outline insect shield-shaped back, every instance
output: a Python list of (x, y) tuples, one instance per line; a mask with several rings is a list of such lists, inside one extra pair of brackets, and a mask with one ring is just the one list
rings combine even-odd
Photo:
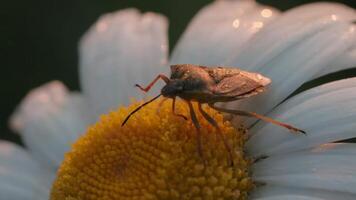
[(249, 72), (245, 71), (242, 71), (241, 73), (246, 76), (258, 83), (262, 85), (262, 86), (266, 86), (270, 84), (271, 83), (271, 79), (268, 78), (258, 73)]
[(180, 64), (178, 65), (172, 65), (170, 66), (171, 72), (170, 80), (171, 79), (181, 79), (184, 75), (184, 74), (188, 72), (189, 74), (189, 70), (187, 68), (188, 65), (184, 64)]
[(220, 97), (222, 99), (217, 99), (217, 102), (222, 101), (230, 101), (242, 99), (250, 97), (258, 94), (264, 91), (266, 86), (271, 83), (270, 79), (261, 75), (261, 74), (240, 70), (232, 69), (226, 68), (228, 69), (214, 69), (210, 72), (214, 78), (216, 82), (214, 89), (214, 94)]

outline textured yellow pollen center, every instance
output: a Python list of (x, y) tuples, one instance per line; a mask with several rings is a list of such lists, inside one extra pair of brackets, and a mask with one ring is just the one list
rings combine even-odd
[[(80, 138), (72, 147), (71, 151), (65, 155), (65, 159), (58, 171), (57, 178), (53, 185), (50, 199), (55, 200), (144, 200), (177, 199), (182, 200), (187, 199), (205, 199), (209, 200), (218, 199), (246, 199), (248, 193), (253, 186), (249, 173), (251, 162), (243, 153), (243, 148), (246, 138), (245, 129), (235, 130), (229, 122), (223, 121), (223, 117), (215, 111), (209, 108), (203, 107), (218, 123), (222, 132), (233, 150), (234, 166), (230, 166), (228, 160), (228, 153), (216, 129), (212, 126), (197, 112), (198, 118), (201, 125), (202, 143), (204, 159), (199, 155), (197, 148), (196, 131), (191, 121), (173, 115), (171, 108), (171, 101), (167, 101), (158, 109), (159, 103), (154, 102), (148, 105), (132, 116), (125, 126), (120, 126), (127, 114), (141, 103), (137, 102), (127, 108), (121, 108), (117, 111), (101, 117), (100, 121), (88, 129), (87, 133)], [(176, 112), (187, 116), (188, 111), (185, 103), (177, 102)], [(205, 166), (203, 159), (207, 161)]]

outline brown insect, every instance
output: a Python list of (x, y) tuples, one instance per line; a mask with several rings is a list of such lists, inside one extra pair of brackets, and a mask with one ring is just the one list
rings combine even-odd
[(175, 113), (175, 103), (176, 97), (179, 97), (187, 102), (190, 112), (191, 119), (197, 131), (198, 154), (203, 157), (201, 141), (200, 125), (192, 105), (192, 101), (197, 102), (199, 111), (208, 122), (218, 130), (218, 134), (222, 139), (227, 150), (232, 164), (232, 150), (220, 130), (216, 121), (203, 110), (202, 104), (207, 104), (212, 108), (218, 111), (248, 117), (252, 117), (278, 125), (286, 128), (292, 131), (297, 132), (305, 133), (304, 131), (289, 125), (256, 113), (239, 110), (234, 110), (218, 107), (214, 105), (217, 102), (227, 102), (247, 98), (258, 94), (264, 91), (266, 86), (271, 83), (270, 79), (260, 74), (241, 70), (236, 68), (220, 67), (210, 67), (187, 64), (171, 65), (171, 77), (169, 78), (160, 73), (147, 87), (142, 87), (138, 84), (134, 85), (145, 92), (149, 91), (154, 84), (161, 78), (166, 84), (161, 90), (159, 95), (144, 103), (129, 114), (123, 122), (122, 127), (132, 115), (146, 105), (162, 96), (173, 99), (172, 104), (172, 113), (187, 120), (186, 116)]

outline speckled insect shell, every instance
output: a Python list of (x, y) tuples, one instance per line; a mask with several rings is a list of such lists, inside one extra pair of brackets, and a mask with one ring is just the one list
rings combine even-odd
[(173, 80), (182, 81), (184, 87), (182, 92), (177, 95), (180, 97), (187, 100), (194, 100), (203, 103), (226, 102), (246, 98), (261, 93), (264, 89), (271, 81), (269, 78), (265, 77), (260, 74), (241, 70), (237, 68), (216, 66), (211, 67), (188, 64), (171, 65), (171, 75), (170, 79)]

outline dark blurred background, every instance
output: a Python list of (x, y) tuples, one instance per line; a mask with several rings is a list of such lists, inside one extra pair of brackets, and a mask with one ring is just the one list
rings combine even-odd
[[(172, 48), (194, 14), (201, 8), (213, 0), (183, 0), (177, 1), (157, 0), (153, 1), (135, 0), (60, 0), (35, 0), (19, 1), (14, 0), (10, 1), (3, 1), (0, 10), (0, 17), (3, 22), (0, 26), (1, 68), (0, 90), (1, 94), (0, 105), (0, 138), (20, 143), (20, 137), (8, 129), (8, 118), (16, 106), (27, 93), (31, 89), (54, 79), (61, 80), (72, 90), (79, 90), (77, 43), (81, 36), (97, 19), (101, 14), (129, 7), (135, 7), (143, 11), (152, 11), (161, 13), (168, 17), (170, 22), (169, 32), (170, 48)], [(303, 4), (316, 1), (298, 0), (289, 1), (273, 0), (260, 0), (258, 2), (276, 7), (281, 10), (285, 10)], [(356, 69), (351, 69), (324, 77), (302, 86), (306, 88), (332, 80), (353, 76), (356, 76)], [(332, 1), (343, 3), (355, 8), (356, 0), (344, 0), (342, 1)]]

